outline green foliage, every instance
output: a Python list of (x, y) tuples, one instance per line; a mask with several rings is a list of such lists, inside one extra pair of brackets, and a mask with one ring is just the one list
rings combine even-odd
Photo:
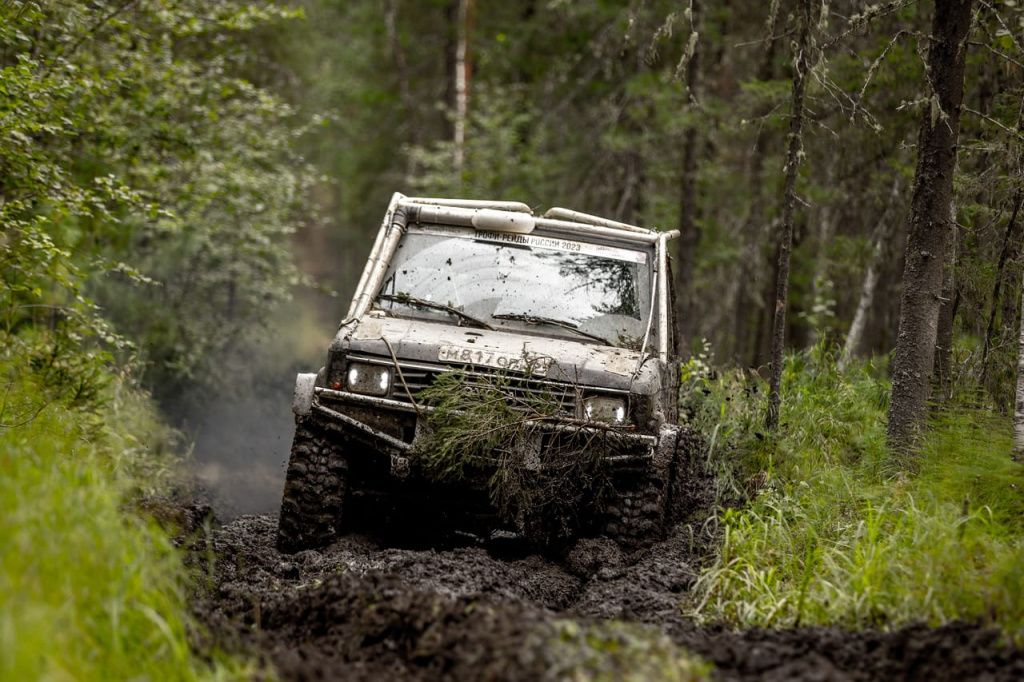
[(15, 680), (67, 678), (79, 680), (146, 679), (186, 680), (248, 676), (251, 672), (218, 655), (213, 662), (201, 660), (192, 652), (185, 596), (185, 572), (167, 534), (151, 522), (124, 512), (127, 500), (141, 491), (164, 488), (169, 468), (169, 434), (156, 417), (148, 397), (108, 372), (99, 395), (88, 408), (51, 383), (48, 370), (26, 371), (32, 347), (7, 336), (0, 362), (0, 547), (0, 677)]
[(435, 480), (471, 482), (482, 477), (494, 506), (505, 521), (538, 541), (554, 541), (569, 536), (593, 504), (599, 503), (610, 481), (601, 462), (611, 446), (609, 434), (597, 429), (558, 434), (547, 432), (541, 427), (565, 411), (558, 398), (549, 392), (524, 390), (518, 385), (522, 380), (506, 373), (482, 376), (455, 371), (442, 374), (432, 385), (418, 394), (424, 406), (434, 407), (425, 416), (428, 429), (418, 440), (415, 454), (426, 474)]
[(420, 442), (418, 455), (427, 473), (437, 480), (459, 480), (474, 461), (490, 461), (490, 453), (517, 438), (528, 436), (535, 426), (556, 416), (560, 406), (552, 395), (513, 390), (510, 376), (499, 373), (485, 377), (470, 376), (461, 371), (443, 373), (431, 386), (418, 393), (418, 400), (434, 409), (426, 415), (430, 430)]
[(106, 2), (83, 4), (42, 1), (7, 3), (0, 11), (0, 166), (0, 220), (4, 252), (0, 265), (0, 315), (8, 332), (30, 325), (48, 325), (70, 344), (83, 342), (115, 352), (138, 351), (147, 361), (150, 380), (162, 393), (184, 380), (217, 379), (217, 355), (260, 321), (300, 278), (291, 263), (288, 242), (311, 173), (291, 151), (292, 139), (301, 132), (290, 106), (240, 77), (248, 57), (236, 49), (239, 34), (298, 15), (274, 4), (221, 0), (212, 3)]
[(428, 196), (462, 196), (482, 198), (497, 198), (540, 197), (552, 180), (550, 166), (534, 161), (544, 156), (544, 133), (539, 114), (530, 106), (527, 89), (523, 87), (492, 88), (485, 86), (475, 92), (474, 107), (469, 117), (464, 164), (461, 175), (453, 172), (455, 145), (451, 140), (440, 140), (427, 147), (414, 147), (408, 152), (414, 173), (405, 180), (417, 194)]
[(291, 108), (243, 77), (247, 69), (259, 70), (258, 53), (238, 49), (250, 32), (300, 15), (275, 3), (214, 0), (68, 3), (24, 0), (0, 5), (0, 370), (3, 382), (0, 408), (0, 603), (0, 678), (189, 679), (245, 674), (230, 664), (202, 662), (191, 652), (184, 570), (165, 532), (125, 510), (142, 494), (166, 493), (175, 468), (174, 440), (131, 375), (141, 370), (164, 396), (201, 375), (217, 380), (218, 353), (244, 336), (299, 279), (291, 263), (288, 241), (311, 174), (291, 148), (301, 129)]
[(722, 512), (722, 554), (697, 582), (695, 614), (745, 625), (841, 624), (846, 626), (893, 625), (918, 620), (938, 623), (956, 619), (982, 619), (1018, 632), (1024, 627), (1022, 523), (1024, 468), (1010, 460), (1010, 426), (1004, 418), (976, 408), (949, 409), (936, 415), (915, 476), (893, 471), (886, 455), (884, 418), (888, 383), (874, 377), (871, 366), (860, 366), (843, 375), (836, 372), (831, 357), (819, 351), (792, 356), (786, 364), (782, 426), (772, 440), (757, 432), (759, 420), (750, 416), (750, 401), (731, 400), (746, 383), (733, 376), (710, 382), (702, 418), (715, 421), (731, 459), (748, 475), (746, 492), (754, 498), (747, 507)]

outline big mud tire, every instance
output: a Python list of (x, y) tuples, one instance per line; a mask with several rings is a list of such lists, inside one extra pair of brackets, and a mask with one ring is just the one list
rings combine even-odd
[(625, 549), (635, 549), (649, 545), (658, 540), (664, 534), (665, 486), (653, 470), (624, 473), (613, 482), (606, 496), (604, 534)]
[(277, 544), (279, 550), (288, 553), (329, 545), (339, 534), (347, 489), (347, 460), (315, 425), (304, 419), (298, 419), (289, 461), (279, 517)]
[(713, 497), (712, 482), (705, 465), (706, 442), (697, 432), (684, 428), (679, 432), (668, 469), (660, 472), (653, 468), (626, 473), (614, 481), (606, 496), (604, 534), (626, 549), (642, 548), (662, 539), (671, 528), (709, 506)]

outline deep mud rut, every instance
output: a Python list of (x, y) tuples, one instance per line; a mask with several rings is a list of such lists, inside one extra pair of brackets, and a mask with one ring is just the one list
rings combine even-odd
[[(191, 553), (191, 561), (209, 578), (194, 602), (194, 608), (216, 646), (257, 655), (274, 667), (282, 679), (310, 680), (397, 679), (555, 679), (583, 671), (613, 679), (629, 673), (642, 679), (665, 669), (642, 664), (686, 649), (714, 666), (713, 678), (727, 680), (1004, 680), (1024, 679), (1024, 653), (1001, 645), (998, 632), (960, 623), (937, 629), (912, 627), (889, 633), (818, 628), (732, 632), (722, 627), (697, 627), (678, 606), (695, 578), (687, 533), (681, 533), (651, 548), (627, 556), (608, 540), (584, 541), (558, 559), (526, 554), (514, 547), (486, 547), (445, 542), (435, 549), (389, 546), (365, 537), (347, 536), (326, 549), (284, 556), (274, 548), (276, 518), (270, 515), (243, 517), (217, 529)], [(638, 655), (593, 656), (594, 633), (580, 635), (579, 628), (617, 628), (596, 638), (615, 642), (608, 650), (637, 649)], [(607, 619), (629, 624), (606, 626)]]

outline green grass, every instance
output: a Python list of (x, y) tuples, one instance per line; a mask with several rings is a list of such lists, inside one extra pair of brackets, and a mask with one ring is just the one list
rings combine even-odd
[(143, 488), (158, 487), (166, 464), (152, 445), (166, 442), (166, 433), (145, 397), (110, 376), (88, 408), (55, 393), (40, 372), (29, 369), (29, 356), (9, 346), (0, 360), (0, 507), (0, 680), (105, 680), (118, 679), (187, 680), (241, 676), (248, 671), (224, 657), (208, 663), (198, 659), (189, 647), (185, 571), (164, 530), (126, 510), (130, 497)]
[(841, 376), (821, 349), (790, 358), (785, 373), (781, 429), (771, 438), (760, 432), (759, 401), (743, 400), (750, 384), (734, 374), (699, 381), (709, 393), (696, 403), (696, 420), (717, 433), (715, 458), (736, 473), (734, 490), (760, 488), (751, 504), (721, 513), (721, 555), (698, 579), (693, 610), (698, 617), (741, 625), (773, 626), (832, 623), (848, 626), (889, 626), (914, 621), (940, 623), (960, 618), (995, 623), (1018, 635), (1024, 629), (1024, 467), (1011, 461), (1011, 426), (1009, 418), (981, 408), (951, 407), (934, 416), (915, 473), (903, 474), (890, 461), (885, 450), (885, 420), (888, 385), (871, 366), (860, 366)]

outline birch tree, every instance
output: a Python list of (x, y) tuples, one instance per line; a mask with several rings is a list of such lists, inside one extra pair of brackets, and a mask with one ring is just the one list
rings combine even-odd
[(855, 312), (846, 337), (838, 364), (840, 371), (845, 370), (851, 360), (861, 346), (869, 313), (874, 301), (880, 273), (889, 242), (892, 238), (895, 220), (892, 216), (894, 206), (899, 198), (900, 183), (898, 177), (893, 183), (890, 197), (875, 228), (872, 238), (872, 250), (871, 257), (864, 275)]
[[(694, 294), (692, 290), (697, 249), (700, 241), (700, 232), (696, 220), (696, 170), (699, 151), (697, 123), (691, 120), (684, 133), (679, 200), (680, 226), (681, 237), (678, 241), (677, 298), (677, 316), (681, 348), (688, 348), (694, 331), (693, 310)], [(690, 37), (679, 67), (685, 67), (686, 86), (688, 93), (688, 108), (692, 116), (697, 111), (700, 82), (700, 21), (702, 8), (700, 0), (691, 0), (688, 9), (691, 26)]]
[(457, 40), (455, 50), (453, 79), (455, 107), (453, 124), (454, 164), (456, 173), (460, 178), (465, 161), (465, 141), (468, 116), (469, 88), (471, 65), (469, 50), (469, 42), (473, 19), (473, 0), (458, 0), (456, 23)]

